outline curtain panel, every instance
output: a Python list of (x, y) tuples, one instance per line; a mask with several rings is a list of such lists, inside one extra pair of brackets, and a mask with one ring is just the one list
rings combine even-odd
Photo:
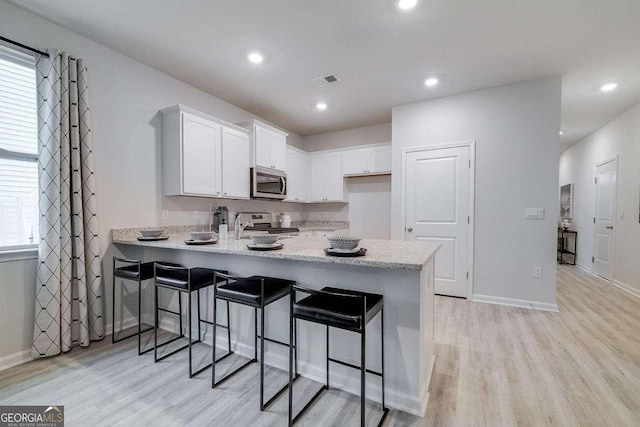
[(96, 201), (87, 77), (87, 69), (82, 59), (76, 58), (51, 48), (48, 57), (36, 55), (37, 102), (38, 106), (40, 236), (36, 284), (35, 321), (32, 357), (47, 357), (69, 351), (74, 345), (89, 346), (91, 341), (102, 339), (105, 334), (104, 308), (102, 293)]

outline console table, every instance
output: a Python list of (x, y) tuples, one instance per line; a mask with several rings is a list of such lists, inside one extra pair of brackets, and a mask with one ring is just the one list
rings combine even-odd
[[(566, 230), (562, 228), (558, 228), (557, 260), (559, 264), (563, 264), (576, 265), (577, 253), (577, 245), (578, 235), (577, 231), (571, 230)], [(574, 241), (572, 247), (568, 244), (570, 241)], [(565, 258), (566, 255), (569, 260), (568, 262)]]

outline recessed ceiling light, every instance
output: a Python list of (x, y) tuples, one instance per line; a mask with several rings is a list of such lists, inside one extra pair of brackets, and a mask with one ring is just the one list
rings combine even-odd
[(601, 86), (600, 89), (601, 91), (606, 92), (612, 91), (615, 90), (618, 86), (618, 84), (614, 82), (610, 82), (612, 83), (607, 83)]
[(251, 63), (255, 64), (259, 64), (263, 62), (264, 60), (264, 55), (258, 52), (252, 52), (248, 54), (247, 58)]
[(414, 8), (417, 4), (417, 0), (398, 0), (397, 5), (399, 9), (404, 10), (410, 10)]
[(319, 102), (316, 104), (316, 108), (320, 111), (323, 111), (327, 109), (327, 104), (323, 102)]
[(438, 78), (432, 77), (428, 78), (424, 81), (425, 86), (429, 87), (433, 87), (437, 85), (439, 82)]
[(561, 136), (565, 133), (562, 131), (557, 132), (560, 134), (558, 135), (562, 135)]

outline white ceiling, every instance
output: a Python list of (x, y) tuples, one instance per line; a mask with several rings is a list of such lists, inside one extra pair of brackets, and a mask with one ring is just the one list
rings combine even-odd
[[(640, 100), (640, 0), (422, 0), (412, 13), (397, 13), (391, 0), (194, 0), (186, 1), (164, 0), (12, 0), (16, 4), (293, 131), (305, 135), (391, 121), (391, 106), (490, 87), (558, 75), (563, 75), (562, 138), (565, 147), (586, 136)], [(259, 49), (267, 55), (267, 61), (259, 67), (248, 63), (244, 57), (249, 49)], [(341, 82), (321, 88), (311, 83), (312, 78), (333, 72)], [(426, 89), (421, 81), (428, 75), (439, 75), (441, 82), (435, 89)], [(619, 90), (604, 94), (597, 88), (606, 81), (618, 81)], [(330, 104), (327, 111), (320, 113), (314, 108), (319, 99)]]

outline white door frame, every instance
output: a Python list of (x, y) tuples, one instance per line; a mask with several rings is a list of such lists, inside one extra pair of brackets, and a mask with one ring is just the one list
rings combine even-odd
[(474, 238), (475, 208), (475, 161), (476, 141), (473, 140), (459, 142), (435, 144), (426, 146), (407, 147), (402, 149), (402, 172), (401, 211), (401, 226), (406, 240), (406, 201), (407, 181), (406, 183), (407, 156), (409, 153), (463, 147), (469, 147), (470, 162), (469, 173), (469, 194), (468, 255), (468, 264), (469, 277), (467, 281), (467, 299), (471, 299), (473, 295), (474, 269)]
[[(618, 213), (617, 208), (618, 196), (617, 192), (618, 188), (618, 167), (619, 163), (617, 154), (595, 164), (593, 175), (593, 218), (597, 217), (597, 203), (595, 191), (595, 179), (597, 175), (597, 168), (610, 162), (615, 161), (616, 163), (616, 168), (615, 172), (616, 184), (614, 190), (614, 196), (615, 198), (613, 218), (614, 216), (614, 225), (617, 221)], [(612, 261), (611, 279), (609, 283), (613, 283), (614, 279), (616, 265), (615, 260), (616, 236), (617, 231), (615, 225), (612, 233), (613, 241), (613, 247), (611, 255)], [(592, 259), (594, 259), (595, 255), (596, 234), (597, 230), (596, 224), (592, 222)], [(598, 277), (608, 282), (609, 280), (595, 273), (595, 266), (592, 261), (591, 269), (592, 273), (596, 274)]]

